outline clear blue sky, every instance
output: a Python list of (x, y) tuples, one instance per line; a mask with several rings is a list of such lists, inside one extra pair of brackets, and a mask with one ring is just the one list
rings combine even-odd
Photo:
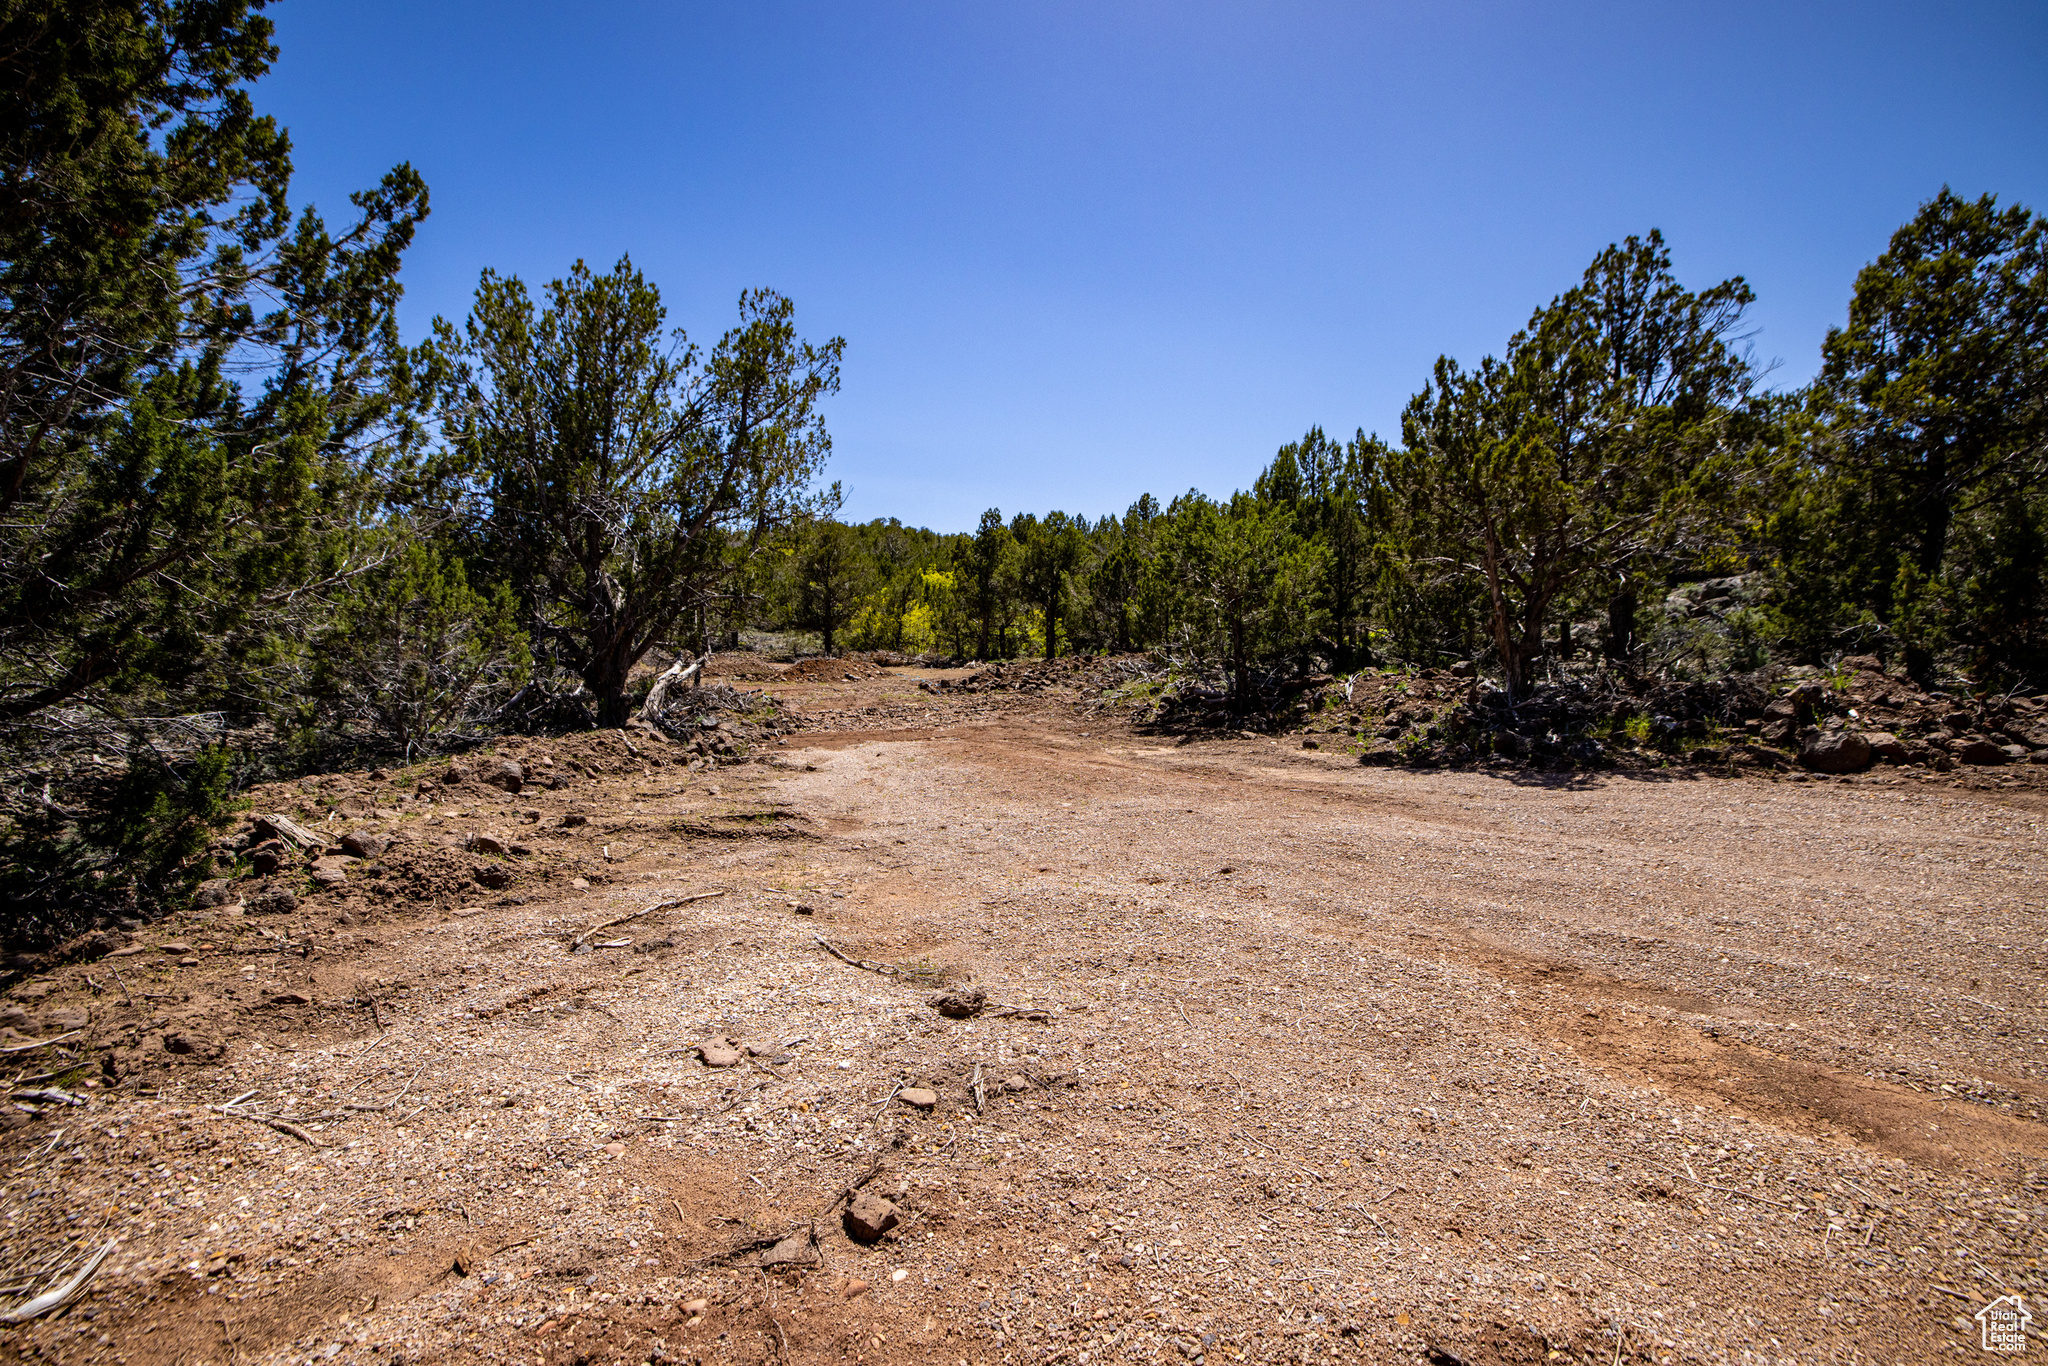
[(983, 508), (1118, 512), (1142, 492), (1231, 491), (1310, 424), (1398, 435), (1398, 413), (1440, 352), (1476, 361), (1617, 238), (1660, 226), (1688, 285), (1744, 274), (1758, 292), (1756, 347), (1785, 385), (1810, 376), (1825, 329), (1842, 318), (1854, 273), (1942, 183), (2048, 211), (2048, 4), (1497, 4), (491, 3), (288, 0), (275, 9), (283, 57), (258, 99), (293, 130), (300, 194), (342, 218), (346, 193), (410, 159), (431, 184), (434, 210), (405, 268), (409, 335), (438, 313), (459, 317), (486, 265), (544, 282), (581, 256), (602, 267), (626, 252), (661, 285), (673, 319), (707, 341), (729, 325), (741, 289), (768, 284), (793, 297), (804, 333), (848, 339), (843, 389), (827, 410), (848, 515), (967, 530)]

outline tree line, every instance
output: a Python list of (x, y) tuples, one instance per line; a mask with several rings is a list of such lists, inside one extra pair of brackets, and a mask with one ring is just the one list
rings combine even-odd
[[(406, 164), (354, 196), (344, 223), (291, 203), (291, 139), (251, 97), (277, 52), (260, 0), (23, 0), (0, 12), (0, 759), (0, 897), (24, 906), (145, 905), (191, 883), (206, 830), (247, 776), (372, 752), (412, 757), (493, 731), (624, 722), (653, 655), (700, 651), (758, 629), (815, 633), (817, 647), (970, 657), (1146, 650), (1222, 676), (1239, 709), (1256, 708), (1275, 672), (1472, 660), (1520, 695), (1563, 673), (1738, 669), (1856, 652), (1893, 656), (1923, 682), (1947, 671), (1981, 687), (2042, 686), (2048, 661), (2048, 279), (2043, 221), (2026, 208), (1939, 191), (1859, 275), (1810, 385), (1773, 390), (1747, 346), (1745, 281), (1686, 288), (1659, 233), (1619, 242), (1476, 365), (1440, 358), (1404, 411), (1397, 440), (1311, 428), (1227, 499), (1193, 490), (1100, 516), (987, 512), (971, 533), (841, 521), (823, 405), (838, 388), (844, 341), (803, 338), (790, 299), (753, 289), (714, 341), (693, 341), (632, 261), (572, 267), (542, 287), (486, 270), (467, 313), (409, 344), (397, 327), (401, 262), (430, 205), (426, 183)], [(1665, 611), (1667, 594), (1705, 580), (1740, 582), (1739, 607), (1702, 633)]]
[[(1657, 231), (1609, 247), (1493, 355), (1469, 366), (1444, 356), (1403, 411), (1399, 443), (1360, 431), (1340, 442), (1316, 426), (1279, 450), (1246, 490), (1220, 500), (1193, 489), (1163, 506), (1148, 494), (1118, 516), (985, 514), (976, 533), (940, 536), (890, 523), (793, 525), (783, 536), (781, 618), (836, 643), (977, 657), (1028, 652), (1153, 650), (1220, 665), (1249, 706), (1252, 669), (1478, 662), (1515, 695), (1572, 668), (1708, 672), (1870, 653), (1894, 660), (1925, 687), (1943, 673), (1984, 688), (2048, 687), (2048, 226), (2028, 210), (1942, 189), (1854, 280), (1846, 323), (1827, 333), (1816, 378), (1797, 389), (1768, 390), (1744, 328), (1753, 293), (1740, 277), (1688, 290)], [(1711, 636), (1687, 628), (1665, 608), (1672, 591), (1714, 579), (1741, 579), (1740, 604)]]

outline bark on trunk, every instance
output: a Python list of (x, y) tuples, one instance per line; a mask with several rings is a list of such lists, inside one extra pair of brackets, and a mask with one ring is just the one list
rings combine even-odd
[(1606, 652), (1609, 659), (1619, 662), (1630, 658), (1634, 650), (1634, 627), (1637, 604), (1636, 593), (1631, 589), (1625, 589), (1611, 596), (1608, 606), (1608, 626)]

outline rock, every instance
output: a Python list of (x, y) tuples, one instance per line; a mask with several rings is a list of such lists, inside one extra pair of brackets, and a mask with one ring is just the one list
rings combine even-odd
[(2005, 763), (2007, 756), (2004, 750), (1987, 739), (1979, 737), (1970, 737), (1951, 746), (1951, 755), (1961, 763), (1977, 766), (1990, 766)]
[(898, 1091), (897, 1098), (904, 1103), (920, 1109), (929, 1110), (936, 1106), (938, 1098), (935, 1092), (927, 1088), (909, 1087)]
[(1011, 1093), (1019, 1093), (1027, 1091), (1032, 1087), (1030, 1081), (1020, 1074), (1013, 1074), (1004, 1079), (1001, 1085), (1004, 1090)]
[(943, 1016), (957, 1019), (972, 1018), (987, 1007), (986, 991), (978, 986), (969, 986), (940, 992), (931, 997), (928, 1003)]
[(563, 815), (560, 822), (562, 828), (575, 828), (585, 826), (588, 822), (588, 815), (578, 812), (570, 812)]
[(1798, 758), (1805, 767), (1821, 772), (1838, 774), (1860, 772), (1869, 766), (1872, 758), (1871, 746), (1860, 732), (1839, 732), (1814, 736), (1803, 742)]
[(865, 1293), (869, 1289), (868, 1284), (864, 1279), (854, 1278), (848, 1281), (842, 1291), (843, 1298), (851, 1300)]
[(365, 859), (376, 859), (389, 847), (389, 841), (382, 835), (367, 829), (357, 829), (344, 834), (340, 841), (341, 847), (350, 854)]
[(309, 874), (316, 884), (327, 885), (339, 885), (346, 882), (346, 867), (352, 860), (339, 856), (324, 856), (313, 860)]
[(159, 951), (166, 954), (180, 956), (189, 955), (192, 951), (189, 945), (181, 941), (171, 941), (159, 945)]
[(522, 766), (513, 760), (501, 758), (487, 763), (477, 772), (477, 779), (486, 784), (514, 794), (518, 793), (524, 785), (526, 776)]
[(2017, 744), (2011, 744), (1999, 747), (2009, 762), (2026, 762), (2029, 757), (2029, 751), (2026, 746)]
[(163, 1036), (163, 1044), (166, 1051), (175, 1054), (193, 1056), (208, 1054), (212, 1046), (204, 1037), (184, 1031), (170, 1031)]
[(742, 1053), (726, 1039), (721, 1038), (707, 1041), (697, 1048), (705, 1067), (726, 1068), (739, 1065), (742, 1060)]
[(1301, 743), (1301, 747), (1305, 750), (1318, 750), (1320, 747), (1319, 741), (1312, 739), (1304, 739)]
[(1907, 762), (1911, 751), (1906, 742), (1888, 732), (1863, 732), (1862, 737), (1869, 746), (1874, 761), (1897, 764)]
[(277, 872), (289, 856), (282, 842), (272, 840), (258, 845), (247, 852), (251, 867), (257, 876), (269, 876)]
[(288, 991), (272, 994), (269, 999), (271, 1004), (280, 1005), (307, 1005), (312, 1003), (311, 998), (301, 993)]
[(201, 908), (210, 908), (222, 905), (233, 899), (229, 881), (223, 878), (205, 880), (194, 892), (194, 906)]
[(287, 914), (297, 910), (298, 900), (291, 892), (281, 889), (271, 889), (254, 894), (244, 900), (245, 911), (250, 914)]
[(486, 832), (473, 832), (468, 836), (466, 844), (469, 851), (480, 854), (502, 856), (510, 853), (510, 840), (497, 834)]
[(877, 1240), (900, 1222), (897, 1207), (885, 1198), (863, 1191), (856, 1196), (844, 1213), (843, 1224), (848, 1236), (857, 1241), (867, 1243)]
[(761, 1254), (760, 1265), (763, 1269), (789, 1268), (815, 1266), (819, 1259), (807, 1233), (791, 1233)]
[(602, 1151), (611, 1156), (616, 1157), (621, 1156), (628, 1150), (625, 1143), (613, 1141), (602, 1146)]
[(695, 1315), (703, 1315), (708, 1308), (708, 1300), (703, 1298), (694, 1298), (683, 1302), (681, 1308), (686, 1314)]
[(579, 877), (572, 880), (571, 885), (572, 889), (577, 890), (587, 890), (591, 885), (588, 879)]
[(477, 883), (486, 888), (495, 890), (504, 888), (510, 884), (513, 877), (512, 870), (498, 864), (485, 864), (475, 868), (472, 875)]
[(472, 772), (465, 766), (460, 764), (452, 763), (441, 773), (440, 780), (444, 785), (453, 786), (459, 785), (469, 780)]

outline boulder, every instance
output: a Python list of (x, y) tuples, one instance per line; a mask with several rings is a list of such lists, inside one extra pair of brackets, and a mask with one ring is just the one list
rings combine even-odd
[(298, 900), (291, 892), (281, 889), (271, 889), (254, 894), (245, 900), (245, 911), (250, 914), (287, 914), (297, 910)]
[(843, 1222), (846, 1232), (856, 1241), (866, 1243), (874, 1242), (900, 1222), (896, 1206), (885, 1198), (864, 1192), (856, 1196), (845, 1212)]
[(987, 1006), (986, 990), (976, 985), (943, 991), (929, 998), (929, 1004), (944, 1017), (959, 1019), (971, 1018), (982, 1012)]
[(389, 845), (389, 841), (382, 835), (367, 829), (355, 829), (343, 835), (340, 841), (341, 847), (350, 854), (365, 859), (374, 859), (380, 856)]
[(1799, 753), (1800, 764), (1819, 772), (1839, 774), (1859, 772), (1871, 765), (1872, 747), (1860, 732), (1838, 732), (1812, 736), (1805, 741)]
[(310, 870), (311, 879), (317, 884), (326, 885), (338, 885), (346, 882), (346, 867), (355, 860), (342, 856), (324, 856), (313, 860)]
[(2008, 757), (2004, 749), (1983, 737), (1972, 736), (1956, 741), (1951, 748), (1951, 755), (1961, 763), (1977, 766), (1991, 766), (2005, 763)]
[(1905, 741), (1887, 732), (1862, 732), (1863, 738), (1870, 748), (1873, 761), (1895, 764), (1908, 762), (1912, 751)]
[(765, 1269), (810, 1267), (819, 1264), (819, 1255), (808, 1232), (796, 1232), (788, 1235), (761, 1254), (760, 1266)]
[(520, 792), (526, 780), (526, 776), (522, 766), (513, 760), (501, 758), (486, 763), (478, 770), (477, 779), (486, 784), (514, 794)]

